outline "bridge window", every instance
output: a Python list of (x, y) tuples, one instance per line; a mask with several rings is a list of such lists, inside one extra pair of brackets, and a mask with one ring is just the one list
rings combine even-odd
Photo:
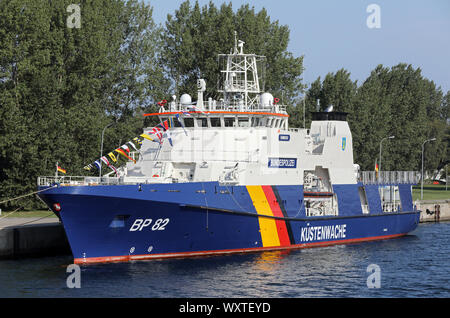
[(273, 120), (272, 126), (273, 128), (277, 128), (279, 123), (279, 119), (275, 118)]
[(174, 128), (175, 127), (181, 127), (181, 125), (178, 119), (174, 117), (173, 116), (173, 120), (172, 120)]
[(197, 126), (200, 127), (208, 127), (207, 122), (207, 118), (198, 118), (197, 121)]
[(235, 118), (224, 118), (224, 126), (227, 127), (234, 127), (235, 125)]
[(220, 118), (214, 117), (212, 118), (210, 118), (211, 127), (220, 127), (221, 125)]
[(261, 121), (260, 118), (256, 117), (253, 117), (252, 120), (251, 126), (254, 127), (260, 126), (261, 125)]
[(185, 127), (194, 127), (194, 119), (192, 118), (184, 118), (183, 121), (184, 119), (184, 123)]
[(249, 127), (249, 118), (247, 117), (239, 117), (238, 119), (238, 123), (239, 127)]

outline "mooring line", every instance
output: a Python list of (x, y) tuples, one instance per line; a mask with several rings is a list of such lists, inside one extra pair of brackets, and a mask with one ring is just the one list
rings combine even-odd
[(41, 190), (36, 191), (31, 193), (14, 198), (2, 201), (0, 203), (1, 204), (11, 201), (19, 199), (25, 197), (42, 192), (49, 190), (55, 187), (57, 187), (57, 185), (54, 185), (54, 186)]
[[(20, 207), (18, 208), (12, 212), (7, 212), (9, 213), (1, 217), (0, 218), (1, 219), (5, 218), (18, 211), (19, 210), (23, 209), (23, 207)], [(7, 213), (6, 211), (5, 213)]]

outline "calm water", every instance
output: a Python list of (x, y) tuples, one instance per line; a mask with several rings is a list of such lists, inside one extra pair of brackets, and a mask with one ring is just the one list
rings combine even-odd
[[(66, 286), (66, 266), (72, 262), (71, 256), (50, 257), (35, 259), (0, 261), (0, 297), (162, 297), (166, 298), (191, 297), (268, 297), (412, 297), (450, 297), (450, 276), (449, 272), (450, 260), (450, 222), (433, 224), (420, 224), (417, 230), (406, 237), (383, 241), (298, 250), (287, 253), (277, 252), (270, 252), (184, 259), (140, 261), (125, 263), (91, 265), (81, 267), (81, 289), (71, 289)], [(379, 289), (367, 288), (367, 267), (371, 264), (377, 264), (381, 270), (381, 285)]]

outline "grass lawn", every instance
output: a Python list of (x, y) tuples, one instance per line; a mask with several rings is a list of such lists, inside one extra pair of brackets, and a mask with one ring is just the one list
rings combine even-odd
[[(449, 186), (447, 191), (445, 190), (446, 186), (444, 185), (433, 185), (427, 184), (426, 186), (424, 183), (423, 190), (423, 200), (439, 200), (450, 199), (450, 186)], [(420, 185), (416, 185), (418, 186), (413, 186), (413, 190), (412, 193), (413, 197), (413, 201), (418, 200), (420, 200), (421, 194), (421, 189)]]
[(56, 215), (52, 212), (48, 210), (35, 210), (31, 211), (19, 211), (15, 212), (9, 211), (8, 212), (4, 211), (3, 210), (0, 217), (5, 217), (3, 216), (10, 217), (31, 217), (35, 218), (48, 217), (55, 217), (56, 219)]

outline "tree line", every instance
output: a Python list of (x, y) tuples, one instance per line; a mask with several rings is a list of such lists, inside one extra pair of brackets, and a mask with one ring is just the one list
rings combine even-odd
[[(356, 81), (352, 81), (347, 70), (341, 69), (333, 73), (328, 73), (322, 81), (319, 76), (305, 92), (304, 105), (306, 109), (306, 126), (310, 121), (310, 113), (318, 109), (322, 111), (332, 104), (334, 111), (349, 112), (348, 121), (353, 135), (354, 161), (360, 165), (362, 170), (375, 170), (375, 162), (379, 162), (380, 143), (382, 142), (382, 170), (411, 170), (420, 171), (422, 160), (422, 147), (424, 143), (424, 168), (428, 170), (441, 170), (449, 163), (450, 153), (450, 128), (448, 120), (450, 116), (450, 90), (444, 95), (441, 88), (421, 74), (421, 69), (404, 63), (389, 67), (379, 65), (372, 71), (367, 79), (360, 85)], [(291, 109), (292, 123), (301, 126), (300, 120), (303, 116), (303, 101), (296, 104), (296, 108)], [(423, 142), (435, 138), (433, 142)], [(391, 136), (396, 137), (391, 139), (384, 139)]]
[[(216, 94), (219, 72), (216, 54), (229, 52), (234, 43), (234, 30), (245, 43), (245, 51), (266, 56), (265, 89), (289, 105), (290, 126), (303, 127), (303, 104), (306, 108), (306, 124), (310, 123), (309, 111), (316, 111), (317, 99), (321, 110), (332, 104), (335, 110), (350, 112), (349, 121), (353, 134), (355, 159), (363, 168), (372, 170), (380, 139), (393, 133), (397, 138), (383, 144), (383, 169), (419, 170), (421, 143), (430, 136), (438, 139), (426, 145), (426, 169), (436, 169), (448, 163), (449, 133), (448, 127), (450, 92), (445, 94), (433, 81), (423, 77), (420, 70), (404, 63), (392, 67), (378, 66), (360, 86), (351, 80), (349, 71), (343, 69), (318, 79), (308, 87), (302, 82), (303, 56), (295, 57), (288, 49), (290, 28), (271, 18), (265, 8), (259, 11), (247, 4), (235, 9), (230, 2), (217, 6), (212, 2), (202, 7), (196, 2), (184, 1), (160, 26), (154, 22), (151, 3), (134, 0), (79, 0), (80, 26), (75, 28), (69, 23), (73, 13), (69, 8), (72, 0), (0, 0), (0, 201), (35, 191), (37, 176), (54, 175), (56, 161), (66, 170), (68, 175), (86, 175), (83, 167), (98, 158), (102, 131), (110, 122), (115, 124), (105, 130), (103, 149), (110, 151), (141, 133), (143, 128), (155, 124), (154, 119), (141, 116), (146, 112), (157, 111), (157, 101), (185, 93), (195, 95), (197, 78), (205, 78), (208, 84), (205, 97), (219, 98)], [(0, 204), (0, 208), (39, 207), (41, 202), (31, 197), (29, 199)]]

